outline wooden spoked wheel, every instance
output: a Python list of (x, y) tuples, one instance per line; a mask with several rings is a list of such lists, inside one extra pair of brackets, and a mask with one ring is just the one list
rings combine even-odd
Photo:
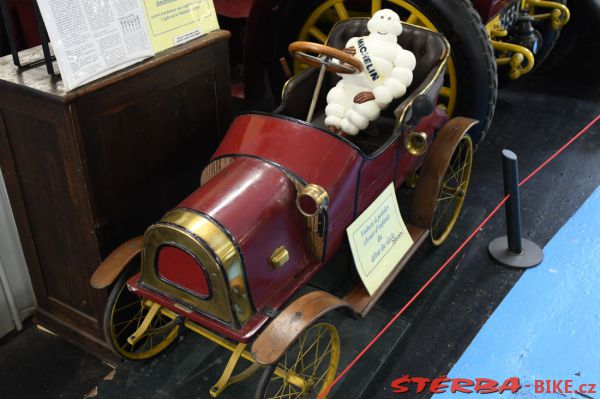
[(438, 193), (430, 232), (432, 241), (434, 245), (439, 245), (443, 243), (449, 235), (457, 220), (461, 210), (466, 195), (471, 173), (473, 153), (473, 146), (471, 138), (467, 135), (464, 135), (459, 142), (451, 158), (445, 173)]
[(293, 399), (316, 398), (333, 382), (337, 372), (340, 353), (340, 341), (337, 329), (331, 324), (327, 322), (317, 322), (302, 333), (277, 364), (269, 366), (264, 370), (259, 382), (255, 398), (260, 399)]
[(169, 346), (177, 337), (180, 327), (169, 318), (158, 312), (151, 322), (149, 328), (139, 341), (132, 345), (127, 340), (138, 328), (150, 310), (150, 307), (145, 304), (143, 299), (131, 292), (127, 287), (127, 279), (140, 270), (138, 265), (133, 265), (127, 271), (122, 274), (113, 287), (106, 307), (104, 319), (104, 331), (106, 339), (114, 353), (126, 359), (139, 360), (147, 359), (157, 355)]

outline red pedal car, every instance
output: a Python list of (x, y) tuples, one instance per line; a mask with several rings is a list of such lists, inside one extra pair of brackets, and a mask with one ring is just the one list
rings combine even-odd
[[(467, 132), (477, 121), (458, 117), (449, 120), (443, 107), (435, 106), (450, 53), (449, 45), (441, 34), (406, 23), (398, 42), (418, 57), (413, 82), (406, 94), (364, 132), (349, 139), (328, 132), (322, 124), (325, 89), (316, 98), (316, 111), (311, 123), (305, 122), (319, 73), (311, 67), (289, 80), (285, 87), (282, 105), (272, 114), (251, 113), (237, 117), (202, 174), (200, 187), (140, 236), (118, 247), (99, 267), (90, 281), (95, 288), (112, 288), (104, 319), (106, 338), (119, 356), (130, 359), (147, 359), (167, 348), (186, 327), (233, 351), (223, 374), (209, 393), (216, 398), (228, 385), (262, 371), (256, 398), (312, 398), (323, 392), (335, 377), (341, 348), (337, 328), (322, 317), (339, 308), (358, 318), (364, 317), (424, 240), (430, 237), (436, 245), (443, 242), (455, 224), (466, 194), (472, 163), (473, 145)], [(299, 295), (299, 291), (344, 245), (347, 227), (393, 182), (396, 188), (406, 182), (415, 185), (411, 213), (404, 216), (414, 243), (379, 289), (371, 296), (360, 281), (341, 297), (318, 289)], [(326, 45), (319, 48), (320, 62), (332, 70), (331, 58), (345, 59), (342, 49), (349, 38), (367, 34), (367, 17), (342, 21), (335, 26)], [(296, 42), (296, 57), (304, 59), (311, 46)], [(241, 357), (250, 363), (247, 369), (235, 376), (232, 372)], [(339, 77), (330, 72), (322, 83), (327, 90)], [(344, 65), (350, 74), (361, 66)]]

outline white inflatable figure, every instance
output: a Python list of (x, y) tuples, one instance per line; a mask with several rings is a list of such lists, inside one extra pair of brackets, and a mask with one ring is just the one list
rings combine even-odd
[(363, 73), (357, 74), (339, 74), (342, 79), (328, 92), (325, 124), (333, 131), (337, 133), (341, 132), (351, 135), (355, 135), (361, 130), (367, 128), (369, 122), (378, 118), (381, 110), (388, 106), (393, 100), (404, 95), (413, 78), (412, 72), (415, 68), (416, 60), (412, 52), (403, 49), (397, 42), (397, 37), (402, 33), (402, 27), (399, 16), (388, 8), (376, 12), (368, 22), (369, 36), (351, 38), (347, 43), (344, 51), (358, 58), (364, 65)]

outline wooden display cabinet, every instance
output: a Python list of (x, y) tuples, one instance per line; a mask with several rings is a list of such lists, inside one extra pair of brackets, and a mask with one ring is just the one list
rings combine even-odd
[[(89, 283), (89, 278), (102, 259), (123, 241), (143, 233), (144, 229), (198, 186), (202, 167), (208, 160), (229, 123), (231, 112), (227, 31), (216, 31), (196, 40), (163, 52), (150, 59), (71, 91), (66, 91), (61, 81), (50, 77), (43, 66), (18, 72), (10, 56), (0, 58), (0, 162), (38, 303), (37, 322), (67, 339), (105, 358), (111, 357), (103, 338), (102, 321), (108, 291), (94, 290)], [(40, 48), (22, 52), (21, 58), (40, 58)]]

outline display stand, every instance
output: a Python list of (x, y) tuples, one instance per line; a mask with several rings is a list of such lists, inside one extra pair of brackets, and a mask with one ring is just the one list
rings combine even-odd
[[(62, 81), (48, 75), (43, 65), (20, 71), (15, 67), (11, 56), (0, 58), (0, 162), (38, 303), (36, 322), (65, 338), (105, 358), (110, 357), (102, 332), (102, 319), (108, 291), (94, 290), (88, 282), (99, 262), (123, 241), (143, 233), (145, 228), (198, 187), (202, 168), (218, 144), (230, 121), (230, 91), (227, 31), (217, 31), (185, 44), (165, 51), (150, 59), (69, 92), (65, 91)], [(39, 47), (20, 52), (21, 60), (39, 59), (43, 50)]]

